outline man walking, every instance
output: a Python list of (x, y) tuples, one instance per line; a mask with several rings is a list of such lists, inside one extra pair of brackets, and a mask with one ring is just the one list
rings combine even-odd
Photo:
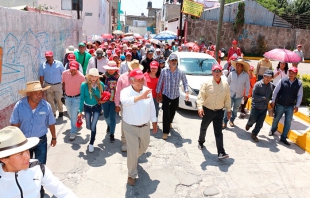
[(213, 122), (214, 133), (216, 141), (217, 150), (219, 159), (227, 158), (230, 156), (224, 151), (223, 140), (222, 126), (222, 121), (224, 114), (224, 107), (227, 112), (227, 118), (229, 119), (231, 115), (231, 103), (229, 86), (226, 80), (221, 79), (222, 73), (222, 67), (219, 65), (214, 65), (212, 68), (212, 74), (213, 78), (209, 80), (201, 86), (197, 100), (198, 115), (203, 118), (202, 119), (200, 130), (200, 133), (198, 142), (199, 142), (198, 148), (202, 150), (204, 147), (205, 138), (207, 129), (210, 123)]
[(131, 51), (132, 55), (132, 60), (136, 59), (136, 61), (137, 59), (140, 63), (142, 58), (139, 52), (138, 51), (138, 46), (137, 45), (133, 45), (132, 48), (132, 53)]
[(128, 66), (130, 63), (132, 58), (132, 54), (130, 52), (126, 52), (126, 56), (125, 61), (121, 62), (120, 70), (119, 73), (120, 71), (119, 75), (120, 74), (126, 73), (129, 69), (127, 68), (129, 68)]
[(76, 134), (77, 130), (76, 123), (80, 102), (80, 88), (81, 84), (85, 81), (85, 78), (83, 74), (78, 71), (79, 65), (79, 63), (75, 61), (70, 61), (69, 66), (70, 69), (63, 72), (62, 77), (63, 90), (65, 91), (66, 98), (65, 100), (67, 111), (69, 115), (71, 124), (70, 136), (69, 140), (72, 141), (75, 139)]
[(153, 60), (153, 55), (154, 51), (152, 50), (148, 50), (146, 56), (146, 58), (141, 61), (141, 65), (143, 66), (143, 73), (148, 72), (150, 72), (150, 64)]
[(156, 133), (157, 131), (157, 121), (155, 108), (152, 96), (152, 91), (148, 87), (144, 86), (144, 77), (143, 72), (139, 69), (134, 69), (129, 74), (130, 78), (131, 86), (128, 87), (122, 90), (120, 98), (123, 108), (123, 117), (124, 133), (126, 138), (127, 144), (127, 152), (128, 184), (132, 186), (135, 185), (135, 179), (138, 173), (137, 167), (138, 163), (138, 159), (147, 149), (149, 145), (150, 139), (150, 126), (149, 122), (151, 121), (153, 126), (153, 132)]
[(78, 51), (75, 51), (74, 54), (76, 58), (76, 61), (80, 63), (82, 65), (83, 71), (83, 75), (86, 75), (86, 72), (89, 60), (90, 60), (91, 57), (92, 59), (92, 55), (90, 54), (86, 51), (86, 47), (85, 43), (81, 42), (78, 45)]
[(245, 127), (246, 131), (247, 131), (252, 127), (255, 122), (255, 128), (254, 128), (251, 134), (251, 138), (252, 138), (254, 142), (258, 142), (259, 140), (257, 137), (258, 134), (263, 125), (266, 116), (268, 105), (269, 100), (273, 89), (273, 85), (270, 83), (273, 77), (273, 71), (271, 70), (266, 70), (263, 76), (263, 79), (255, 83), (253, 90), (251, 107), (251, 111), (250, 116), (247, 123)]
[(302, 82), (296, 78), (298, 71), (297, 67), (291, 67), (289, 70), (289, 76), (281, 79), (274, 89), (272, 98), (272, 102), (271, 107), (275, 107), (275, 116), (272, 125), (270, 133), (269, 131), (269, 136), (272, 136), (277, 129), (279, 121), (284, 113), (285, 117), (284, 126), (280, 141), (287, 145), (291, 144), (286, 140), (288, 133), (290, 129), (292, 118), (294, 113), (298, 112), (298, 109), (301, 103), (303, 95), (303, 89)]
[[(180, 94), (179, 90), (181, 80), (184, 88), (184, 92), (186, 93), (185, 97), (187, 101), (189, 100), (188, 83), (185, 75), (182, 71), (178, 69), (177, 64), (178, 66), (178, 58), (176, 54), (171, 54), (168, 61), (169, 67), (163, 69), (161, 72), (156, 89), (157, 97), (157, 102), (162, 102), (163, 118), (163, 134), (162, 139), (167, 140), (168, 136), (176, 111), (178, 107)], [(162, 90), (162, 95), (159, 94)]]
[(47, 100), (50, 104), (51, 105), (54, 116), (56, 117), (56, 113), (55, 100), (56, 100), (58, 112), (59, 112), (59, 117), (63, 117), (63, 104), (61, 100), (63, 93), (61, 82), (62, 82), (62, 74), (64, 70), (65, 70), (63, 65), (60, 61), (56, 60), (54, 60), (52, 51), (48, 51), (45, 53), (46, 61), (40, 66), (39, 70), (40, 82), (42, 87), (50, 86), (51, 88), (47, 90)]
[[(236, 69), (230, 73), (228, 77), (227, 81), (230, 86), (230, 90), (231, 104), (233, 108), (232, 112), (232, 116), (229, 120), (227, 116), (226, 110), (224, 114), (223, 124), (222, 128), (225, 129), (227, 126), (228, 119), (230, 122), (229, 123), (231, 127), (234, 127), (234, 121), (237, 116), (237, 112), (243, 98), (245, 102), (246, 100), (249, 92), (250, 86), (250, 82), (248, 72), (250, 67), (249, 63), (246, 62), (242, 59), (237, 59), (236, 61), (232, 61), (232, 66)], [(245, 89), (245, 93), (244, 95), (244, 91)]]

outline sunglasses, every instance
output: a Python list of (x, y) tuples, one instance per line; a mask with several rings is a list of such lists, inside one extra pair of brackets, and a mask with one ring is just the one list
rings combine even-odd
[(221, 70), (217, 69), (218, 70), (213, 70), (214, 73), (218, 73), (223, 72)]

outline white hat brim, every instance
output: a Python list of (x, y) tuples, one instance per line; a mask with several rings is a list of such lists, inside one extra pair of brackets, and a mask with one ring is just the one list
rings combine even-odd
[(106, 65), (102, 67), (106, 70), (118, 70), (120, 69), (116, 66), (117, 67), (112, 67), (108, 65)]
[(2, 158), (7, 157), (12, 155), (29, 149), (35, 146), (39, 143), (40, 139), (36, 137), (29, 137), (31, 138), (27, 138), (27, 143), (24, 144), (20, 146), (10, 149), (2, 151), (0, 151), (0, 158)]

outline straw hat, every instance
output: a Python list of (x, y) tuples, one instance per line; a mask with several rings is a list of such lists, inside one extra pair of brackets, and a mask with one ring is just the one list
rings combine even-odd
[(39, 138), (35, 137), (27, 138), (25, 136), (19, 128), (14, 126), (9, 126), (0, 130), (0, 158), (2, 158), (7, 157), (12, 155), (29, 149), (35, 146), (39, 143)]
[(141, 65), (140, 65), (138, 60), (135, 59), (131, 61), (128, 65), (129, 70), (132, 70), (138, 68), (141, 70), (143, 70), (144, 67)]
[(248, 72), (250, 67), (250, 64), (248, 63), (249, 62), (243, 59), (238, 59), (233, 61), (232, 59), (231, 62), (232, 66), (236, 69), (236, 64), (239, 63), (243, 65), (243, 70), (246, 72)]
[(44, 91), (50, 88), (52, 86), (47, 86), (43, 88), (42, 87), (40, 82), (38, 81), (29, 81), (31, 82), (27, 82), (26, 85), (26, 89), (20, 90), (17, 92), (21, 95), (25, 95), (29, 92), (40, 91)]
[(88, 77), (90, 75), (99, 77), (100, 76), (99, 73), (98, 69), (94, 68), (92, 68), (88, 71), (90, 72), (85, 76)]

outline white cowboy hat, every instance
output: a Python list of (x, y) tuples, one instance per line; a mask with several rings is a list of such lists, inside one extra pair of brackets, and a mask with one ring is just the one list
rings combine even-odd
[(2, 158), (7, 157), (12, 155), (29, 149), (35, 146), (39, 143), (39, 138), (35, 137), (27, 138), (25, 136), (19, 128), (14, 126), (8, 126), (0, 130), (0, 158)]
[(43, 88), (42, 87), (40, 82), (38, 81), (29, 81), (31, 82), (27, 82), (26, 85), (26, 89), (20, 90), (17, 92), (21, 95), (25, 95), (29, 92), (40, 91), (44, 91), (50, 88), (52, 86), (47, 86)]
[(88, 71), (90, 72), (85, 76), (89, 76), (90, 75), (99, 77), (100, 75), (98, 69), (94, 68), (92, 68)]
[(73, 45), (71, 45), (69, 46), (68, 47), (66, 50), (66, 53), (74, 53), (75, 49)]
[(119, 67), (118, 69), (117, 65), (115, 61), (109, 61), (107, 65), (106, 65), (102, 67), (106, 70), (119, 70)]
[(243, 59), (238, 59), (234, 61), (232, 59), (231, 62), (232, 66), (236, 69), (236, 64), (239, 63), (243, 65), (243, 70), (246, 72), (248, 72), (250, 67), (250, 64), (248, 63), (249, 62)]
[(143, 70), (144, 67), (141, 65), (140, 65), (138, 60), (135, 59), (131, 61), (128, 65), (129, 70), (134, 70), (132, 69), (140, 68), (140, 70)]

